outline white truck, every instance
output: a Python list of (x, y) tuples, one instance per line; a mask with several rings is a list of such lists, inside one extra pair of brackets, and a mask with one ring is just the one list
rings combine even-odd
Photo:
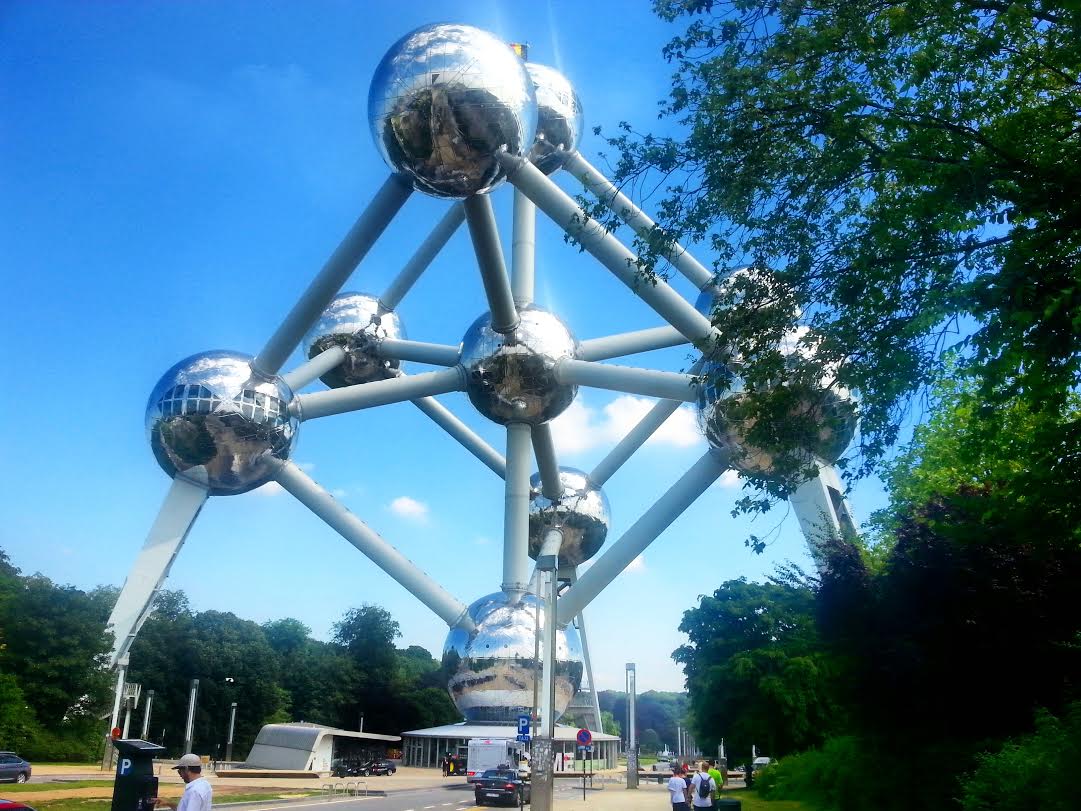
[(471, 783), (486, 770), (508, 765), (513, 770), (520, 772), (523, 768), (528, 768), (525, 764), (524, 744), (512, 738), (475, 738), (469, 740), (468, 747), (466, 775), (467, 783)]

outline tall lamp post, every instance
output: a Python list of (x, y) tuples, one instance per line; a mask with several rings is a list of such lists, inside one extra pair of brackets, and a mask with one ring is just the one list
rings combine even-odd
[(230, 706), (230, 715), (226, 748), (226, 753), (225, 758), (227, 762), (232, 762), (233, 756), (233, 746), (235, 722), (237, 707), (237, 702), (233, 701)]

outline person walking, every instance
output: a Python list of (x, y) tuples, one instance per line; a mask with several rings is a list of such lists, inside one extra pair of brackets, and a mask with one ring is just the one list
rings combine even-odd
[(698, 764), (698, 770), (692, 778), (690, 791), (693, 808), (697, 811), (702, 811), (713, 808), (716, 793), (718, 786), (708, 771), (708, 764), (701, 760)]
[(716, 811), (717, 807), (717, 801), (720, 791), (723, 787), (725, 782), (724, 778), (717, 766), (715, 760), (711, 759), (708, 762), (708, 773), (715, 782), (716, 790), (713, 795), (713, 809)]
[(681, 769), (678, 763), (672, 765), (672, 775), (668, 781), (667, 788), (670, 794), (671, 803), (673, 811), (688, 811), (689, 801), (689, 791), (681, 773)]
[(176, 806), (166, 803), (158, 803), (160, 807), (174, 808), (178, 811), (211, 811), (213, 790), (209, 782), (201, 773), (202, 769), (202, 762), (199, 756), (189, 752), (181, 757), (174, 769), (186, 785), (180, 800)]

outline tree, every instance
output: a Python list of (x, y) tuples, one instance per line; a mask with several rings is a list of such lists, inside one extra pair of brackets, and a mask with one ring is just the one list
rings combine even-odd
[[(601, 715), (602, 731), (606, 734), (621, 736), (622, 732), (621, 727), (612, 712), (608, 711), (602, 711)], [(643, 733), (643, 742), (645, 737), (645, 733)]]
[(690, 695), (695, 738), (703, 748), (713, 749), (724, 737), (731, 753), (749, 753), (753, 743), (775, 758), (821, 742), (834, 723), (835, 709), (832, 699), (831, 663), (820, 641), (815, 624), (814, 593), (809, 582), (798, 586), (779, 582), (760, 584), (742, 579), (724, 582), (713, 594), (701, 597), (698, 607), (687, 610), (679, 628), (690, 640), (672, 655), (683, 666)]
[[(1079, 113), (1081, 109), (1081, 6), (1034, 0), (930, 0), (918, 3), (889, 0), (654, 0), (665, 20), (687, 19), (687, 28), (664, 48), (676, 68), (671, 94), (660, 113), (675, 124), (676, 136), (639, 135), (628, 124), (611, 142), (621, 151), (615, 175), (619, 183), (664, 188), (657, 231), (637, 241), (644, 274), (656, 272), (658, 256), (677, 238), (685, 244), (708, 238), (719, 271), (749, 263), (759, 269), (730, 286), (717, 312), (713, 320), (739, 359), (749, 394), (744, 419), (759, 421), (750, 431), (761, 439), (795, 443), (807, 440), (782, 429), (792, 412), (791, 393), (825, 378), (860, 393), (860, 473), (872, 469), (894, 440), (910, 397), (933, 379), (950, 340), (988, 402), (1020, 396), (1034, 409), (1055, 413), (1081, 378), (1081, 180)], [(772, 480), (751, 476), (754, 483), (779, 496), (795, 482), (796, 456)], [(805, 352), (782, 354), (778, 340), (801, 326)]]

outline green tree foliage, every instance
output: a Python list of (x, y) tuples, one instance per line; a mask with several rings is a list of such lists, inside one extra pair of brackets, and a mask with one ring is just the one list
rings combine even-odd
[(1021, 808), (1037, 808), (1043, 811), (1073, 811), (1081, 806), (1081, 783), (1077, 779), (1081, 764), (1081, 704), (1073, 704), (1061, 719), (1045, 712), (1038, 713), (1035, 733), (1006, 741), (999, 749), (980, 758), (977, 768), (964, 778), (962, 801), (963, 811), (1004, 811)]
[(660, 750), (661, 746), (660, 738), (657, 732), (651, 728), (647, 728), (642, 731), (640, 735), (640, 742), (641, 750), (645, 753), (654, 753)]
[[(621, 736), (622, 731), (619, 723), (612, 712), (602, 710), (601, 715), (602, 731), (606, 734)], [(643, 741), (645, 737), (645, 733), (643, 731)], [(656, 736), (655, 730), (653, 735)]]
[(111, 644), (105, 633), (105, 622), (110, 606), (110, 592), (99, 590), (86, 593), (69, 586), (56, 585), (42, 575), (23, 576), (0, 549), (0, 740), (28, 756), (41, 758), (90, 757), (101, 739), (96, 719), (107, 700), (109, 678), (100, 667)]
[(701, 597), (699, 605), (685, 612), (679, 630), (688, 635), (688, 643), (676, 650), (672, 657), (683, 665), (691, 700), (694, 735), (700, 746), (713, 750), (723, 736), (734, 757), (749, 755), (753, 744), (774, 758), (819, 743), (836, 720), (830, 694), (830, 661), (820, 641), (815, 622), (814, 592), (808, 583), (774, 582), (759, 584), (740, 579), (726, 582), (711, 595)]
[[(673, 138), (636, 134), (628, 124), (612, 142), (620, 152), (616, 175), (619, 183), (664, 189), (657, 232), (638, 242), (646, 273), (672, 238), (689, 243), (707, 238), (719, 270), (747, 264), (774, 271), (749, 280), (728, 295), (745, 306), (716, 312), (714, 321), (742, 357), (752, 396), (749, 416), (762, 418), (752, 432), (780, 438), (790, 410), (770, 402), (825, 375), (860, 393), (862, 470), (869, 470), (893, 442), (910, 396), (932, 380), (941, 365), (943, 344), (959, 340), (961, 362), (979, 379), (985, 400), (1022, 396), (1033, 409), (1056, 412), (1081, 377), (1081, 180), (1079, 113), (1081, 109), (1081, 6), (1037, 0), (992, 3), (985, 0), (817, 0), (807, 3), (766, 0), (654, 0), (660, 16), (687, 26), (664, 50), (676, 68), (671, 95), (660, 111), (679, 131)], [(798, 324), (808, 328), (803, 341), (816, 349), (816, 358), (779, 355), (774, 342)], [(777, 482), (755, 481), (778, 494)]]

